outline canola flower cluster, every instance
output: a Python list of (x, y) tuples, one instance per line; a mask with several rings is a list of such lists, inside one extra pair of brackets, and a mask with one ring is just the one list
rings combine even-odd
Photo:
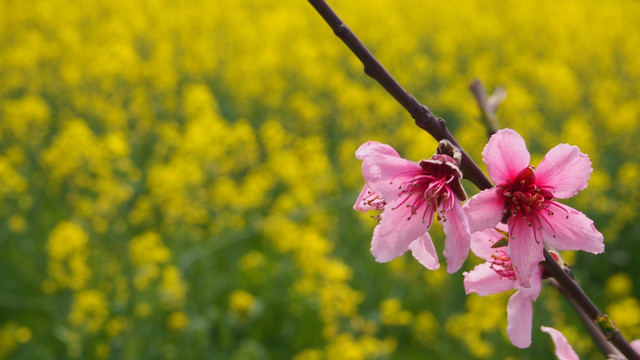
[[(26, 2), (0, 1), (0, 272), (0, 358), (268, 358), (327, 359), (436, 358), (542, 358), (552, 356), (552, 345), (516, 350), (505, 339), (504, 310), (508, 296), (465, 297), (460, 278), (449, 279), (445, 270), (428, 271), (402, 256), (386, 266), (375, 263), (367, 248), (375, 221), (350, 209), (362, 183), (355, 151), (367, 138), (393, 144), (407, 159), (429, 158), (437, 143), (418, 129), (394, 100), (362, 73), (361, 65), (335, 37), (306, 1), (135, 1), (120, 3), (92, 0), (74, 4), (53, 0)], [(639, 338), (640, 316), (634, 259), (639, 252), (634, 221), (640, 213), (640, 161), (636, 141), (640, 125), (640, 56), (639, 3), (629, 0), (608, 4), (594, 1), (492, 2), (356, 1), (330, 3), (405, 87), (446, 121), (460, 142), (478, 163), (487, 137), (467, 84), (479, 76), (489, 89), (504, 84), (509, 96), (497, 111), (501, 125), (522, 133), (537, 164), (545, 150), (562, 141), (577, 144), (594, 162), (589, 189), (567, 203), (588, 213), (606, 237), (607, 252), (596, 261), (571, 253), (563, 254), (590, 295), (616, 320), (627, 338)], [(581, 355), (595, 351), (561, 299), (545, 289), (535, 308), (534, 325), (547, 324), (561, 330)], [(442, 249), (444, 236), (438, 222), (430, 230), (436, 247)], [(462, 266), (473, 269), (473, 259)]]

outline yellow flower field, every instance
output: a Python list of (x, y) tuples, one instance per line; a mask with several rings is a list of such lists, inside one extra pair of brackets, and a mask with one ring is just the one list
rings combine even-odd
[[(547, 335), (537, 331), (541, 324), (561, 329), (583, 359), (601, 358), (574, 313), (554, 288), (546, 286), (534, 307), (533, 347), (521, 351), (505, 338), (507, 294), (485, 297), (464, 295), (461, 271), (451, 276), (443, 269), (429, 272), (408, 255), (385, 264), (376, 263), (369, 250), (374, 220), (351, 209), (363, 183), (355, 150), (367, 139), (391, 144), (404, 157), (415, 160), (431, 157), (437, 145), (381, 87), (363, 73), (361, 65), (306, 1), (109, 1), (0, 0), (0, 289), (0, 359), (403, 359), (500, 358), (535, 359), (552, 357), (553, 346)], [(446, 121), (461, 144), (478, 163), (487, 137), (468, 84), (479, 77), (490, 91), (501, 84), (509, 94), (496, 113), (502, 126), (520, 131), (532, 151), (535, 165), (547, 150), (562, 141), (577, 145), (592, 159), (594, 171), (588, 188), (567, 203), (588, 214), (605, 237), (607, 249), (603, 255), (563, 253), (591, 298), (614, 319), (627, 339), (640, 339), (640, 221), (640, 26), (640, 2), (623, 0), (612, 3), (582, 0), (524, 2), (465, 0), (447, 3), (432, 1), (337, 0), (329, 2), (404, 87)], [(435, 248), (442, 252), (442, 230), (434, 225)], [(467, 271), (480, 261), (471, 256), (462, 268)], [(470, 194), (477, 192), (469, 182), (464, 184)]]

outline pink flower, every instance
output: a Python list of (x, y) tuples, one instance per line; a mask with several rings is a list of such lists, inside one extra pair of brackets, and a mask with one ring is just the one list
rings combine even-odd
[(543, 247), (545, 243), (561, 250), (582, 250), (594, 253), (604, 252), (603, 235), (595, 229), (592, 221), (582, 213), (568, 206), (556, 202), (557, 198), (570, 198), (586, 187), (592, 170), (589, 158), (576, 147), (565, 144), (558, 145), (549, 151), (536, 169), (530, 166), (530, 156), (524, 141), (520, 135), (511, 129), (502, 129), (492, 136), (482, 153), (491, 179), (498, 186), (483, 191), (470, 199), (465, 206), (471, 232), (495, 226), (499, 222), (507, 224), (510, 237), (508, 244), (508, 252), (511, 258), (516, 276), (524, 288), (530, 286), (528, 280), (538, 267), (538, 263), (543, 260)]
[[(567, 340), (561, 332), (553, 328), (549, 327), (541, 326), (541, 330), (548, 333), (551, 337), (554, 344), (556, 348), (555, 353), (556, 357), (560, 360), (579, 360), (579, 358)], [(640, 354), (640, 340), (635, 340), (630, 343), (631, 348), (637, 353)]]
[[(447, 259), (447, 270), (452, 273), (460, 269), (468, 253), (470, 236), (467, 221), (459, 201), (464, 200), (466, 196), (460, 182), (462, 175), (458, 167), (458, 162), (448, 155), (436, 154), (429, 160), (422, 160), (418, 163), (401, 158), (394, 149), (387, 145), (371, 141), (362, 145), (356, 152), (356, 158), (363, 160), (362, 171), (365, 181), (365, 185), (353, 208), (365, 212), (369, 210), (382, 210), (377, 227), (374, 229), (371, 251), (377, 262), (387, 262), (401, 255), (410, 249), (414, 257), (423, 265), (429, 269), (437, 269), (439, 265), (438, 257), (428, 231), (436, 214), (441, 222), (446, 236), (444, 254)], [(439, 145), (443, 149), (452, 145), (448, 143)]]
[(579, 358), (567, 340), (561, 332), (553, 328), (549, 327), (541, 326), (541, 330), (548, 333), (551, 337), (554, 344), (556, 348), (555, 353), (556, 357), (560, 360), (579, 360)]
[(497, 228), (492, 228), (477, 232), (471, 234), (471, 250), (478, 256), (487, 261), (475, 267), (472, 271), (463, 273), (465, 290), (467, 294), (474, 293), (485, 296), (515, 289), (517, 290), (509, 299), (507, 307), (507, 318), (508, 322), (507, 333), (512, 344), (523, 349), (531, 345), (532, 310), (532, 302), (536, 300), (541, 290), (542, 269), (538, 265), (532, 272), (527, 280), (531, 287), (524, 287), (517, 281), (515, 272), (506, 246), (497, 246), (507, 235), (505, 231), (507, 227), (500, 223)]

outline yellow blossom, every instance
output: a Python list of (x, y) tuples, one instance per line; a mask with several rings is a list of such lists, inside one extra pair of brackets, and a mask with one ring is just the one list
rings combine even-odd
[(177, 331), (182, 331), (188, 326), (189, 322), (189, 318), (187, 314), (181, 311), (177, 311), (172, 313), (167, 317), (166, 322), (167, 326), (170, 330)]
[(47, 252), (49, 256), (48, 271), (51, 278), (56, 281), (59, 287), (64, 288), (70, 288), (76, 290), (83, 288), (91, 276), (91, 271), (88, 265), (88, 236), (81, 227), (71, 222), (61, 222), (50, 233), (46, 246)]
[(105, 295), (100, 291), (93, 289), (89, 289), (87, 290), (83, 290), (75, 294), (71, 311), (68, 318), (71, 325), (77, 328), (93, 333), (99, 331), (107, 318), (109, 313), (108, 301)]
[(256, 305), (256, 298), (250, 293), (244, 290), (238, 289), (232, 292), (229, 297), (229, 309), (242, 315), (245, 316), (251, 313), (254, 309)]

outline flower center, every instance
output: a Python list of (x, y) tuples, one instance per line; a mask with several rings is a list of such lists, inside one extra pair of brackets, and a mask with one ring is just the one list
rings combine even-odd
[[(422, 222), (431, 224), (435, 213), (439, 208), (439, 216), (444, 217), (446, 212), (452, 208), (456, 199), (457, 193), (463, 191), (459, 181), (461, 174), (456, 164), (453, 159), (446, 155), (439, 154), (435, 156), (430, 160), (422, 160), (419, 164), (421, 169), (415, 170), (413, 176), (399, 185), (398, 190), (399, 203), (392, 209), (395, 210), (403, 206), (409, 208), (411, 212), (407, 220), (409, 220), (415, 215), (421, 216)], [(396, 175), (407, 174), (405, 172)]]
[(423, 172), (420, 172), (410, 179), (403, 182), (399, 187), (399, 191), (398, 196), (402, 199), (399, 204), (392, 208), (395, 210), (401, 206), (405, 206), (411, 210), (411, 215), (406, 219), (409, 220), (420, 211), (422, 221), (431, 224), (435, 212), (439, 205), (448, 210), (453, 206), (452, 199), (454, 195), (447, 185), (446, 179), (441, 179)]
[(512, 280), (516, 280), (515, 272), (512, 265), (511, 260), (504, 250), (497, 250), (491, 255), (491, 259), (487, 260), (491, 263), (490, 268), (503, 278), (507, 278)]
[[(500, 186), (503, 190), (503, 194), (505, 198), (505, 208), (502, 222), (505, 224), (510, 217), (519, 217), (530, 222), (537, 212), (549, 208), (551, 202), (555, 200), (548, 190), (542, 189), (535, 184), (535, 175), (532, 167), (527, 167), (520, 172), (515, 179), (505, 184)], [(549, 216), (553, 213), (549, 211)]]
[(533, 227), (535, 241), (538, 241), (538, 230), (542, 230), (544, 226), (549, 228), (555, 238), (555, 231), (551, 223), (547, 217), (555, 215), (553, 209), (560, 209), (568, 219), (569, 213), (565, 207), (556, 202), (549, 188), (544, 188), (536, 185), (533, 167), (530, 166), (524, 169), (512, 180), (503, 185), (499, 185), (503, 190), (503, 194), (505, 201), (504, 215), (501, 221), (506, 224), (509, 219), (512, 218), (518, 221), (525, 221), (529, 227)]

